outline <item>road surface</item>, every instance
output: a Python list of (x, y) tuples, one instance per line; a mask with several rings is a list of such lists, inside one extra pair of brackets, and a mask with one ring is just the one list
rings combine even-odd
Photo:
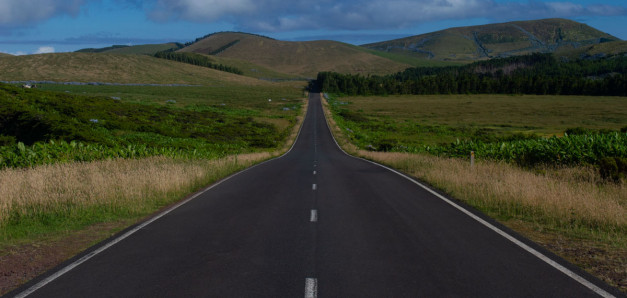
[(31, 282), (12, 294), (28, 294), (32, 297), (298, 297), (483, 297), (592, 297), (617, 292), (560, 260), (538, 258), (536, 246), (517, 236), (502, 236), (503, 228), (473, 211), (464, 211), (412, 181), (378, 165), (346, 155), (336, 145), (325, 121), (318, 94), (311, 94), (309, 108), (300, 134), (292, 150), (282, 157), (246, 170), (214, 186), (150, 222), (97, 246), (81, 256)]

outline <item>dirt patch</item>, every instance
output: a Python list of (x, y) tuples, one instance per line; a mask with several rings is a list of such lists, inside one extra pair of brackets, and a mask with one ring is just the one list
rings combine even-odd
[(104, 223), (91, 226), (89, 228), (78, 231), (69, 231), (59, 235), (48, 237), (44, 237), (24, 243), (0, 245), (0, 295), (3, 295), (30, 280), (51, 269), (95, 244), (109, 237), (131, 223), (127, 221), (110, 223)]
[(540, 231), (534, 228), (532, 224), (516, 220), (510, 220), (504, 224), (531, 240), (568, 261), (574, 264), (607, 283), (617, 288), (627, 295), (627, 248), (623, 247), (617, 247), (610, 244), (579, 239), (573, 239), (558, 233), (549, 231)]

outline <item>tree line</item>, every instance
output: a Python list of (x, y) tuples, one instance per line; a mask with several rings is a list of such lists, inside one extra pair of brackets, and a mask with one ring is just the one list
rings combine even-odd
[(195, 53), (183, 52), (175, 52), (170, 50), (154, 53), (154, 57), (159, 58), (190, 64), (198, 66), (206, 67), (218, 70), (232, 73), (242, 75), (243, 73), (239, 68), (233, 67), (220, 64), (213, 63), (211, 59), (207, 56)]
[(326, 72), (319, 73), (314, 84), (324, 92), (352, 95), (427, 94), (487, 94), (491, 93), (504, 94), (574, 95), (594, 95), (627, 96), (627, 57), (621, 56), (593, 60), (579, 59), (574, 61), (558, 60), (551, 54), (535, 54), (482, 61), (462, 66), (440, 67), (425, 67), (409, 68), (404, 71), (392, 75), (378, 76), (367, 76)]

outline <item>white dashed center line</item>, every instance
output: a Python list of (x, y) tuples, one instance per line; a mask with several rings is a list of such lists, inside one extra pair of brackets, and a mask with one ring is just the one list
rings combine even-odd
[(317, 279), (313, 278), (306, 278), (305, 293), (304, 297), (307, 298), (316, 298), (317, 296)]
[(317, 185), (316, 184), (312, 184), (312, 190), (316, 190), (317, 189)]
[(317, 214), (317, 210), (316, 209), (312, 209), (314, 210), (311, 210), (310, 221), (313, 222), (317, 222), (318, 218)]

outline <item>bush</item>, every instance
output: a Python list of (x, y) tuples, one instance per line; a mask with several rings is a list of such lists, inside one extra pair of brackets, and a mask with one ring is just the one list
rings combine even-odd
[(0, 146), (8, 146), (13, 145), (17, 142), (15, 137), (13, 136), (8, 136), (0, 134)]
[(583, 135), (591, 133), (589, 132), (591, 131), (582, 127), (576, 127), (574, 128), (568, 128), (565, 132), (565, 134), (570, 135)]
[(615, 157), (607, 157), (600, 160), (599, 165), (599, 170), (601, 175), (603, 179), (610, 180), (615, 182), (619, 182), (627, 176), (627, 158)]

